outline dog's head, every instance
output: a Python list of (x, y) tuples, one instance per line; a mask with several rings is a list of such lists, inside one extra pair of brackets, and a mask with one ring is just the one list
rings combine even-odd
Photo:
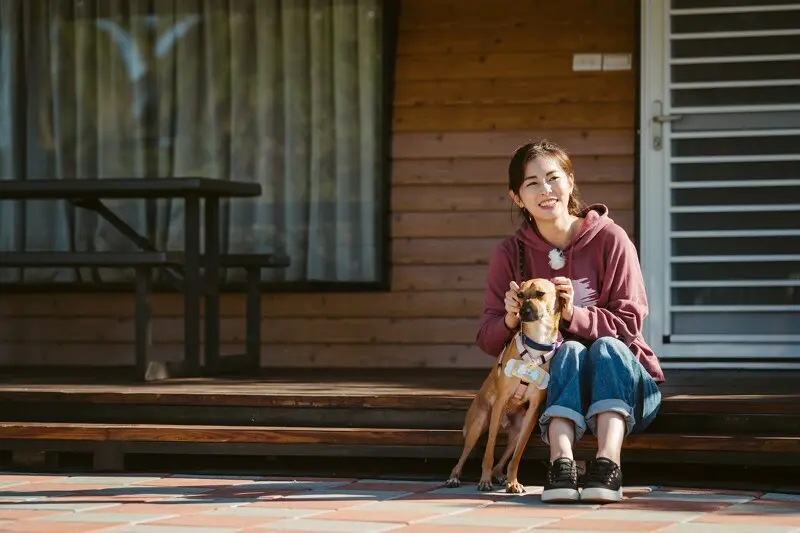
[(518, 292), (521, 305), (519, 316), (524, 329), (526, 324), (543, 323), (553, 334), (557, 335), (562, 306), (561, 301), (557, 296), (555, 286), (551, 281), (541, 278), (535, 278), (523, 282)]

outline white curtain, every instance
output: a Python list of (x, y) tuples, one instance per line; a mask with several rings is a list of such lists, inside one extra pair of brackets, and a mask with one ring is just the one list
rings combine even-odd
[[(0, 5), (0, 179), (83, 178), (199, 176), (260, 182), (264, 192), (260, 198), (225, 202), (221, 211), (223, 251), (281, 251), (291, 256), (292, 266), (281, 272), (264, 271), (276, 281), (375, 281), (378, 274), (377, 242), (379, 231), (382, 121), (382, 0), (1, 0)], [(4, 202), (0, 202), (0, 250), (116, 250), (136, 248), (98, 215), (55, 201)], [(180, 250), (183, 244), (182, 201), (124, 201), (107, 201), (109, 207), (161, 249)], [(25, 281), (119, 279), (124, 273), (105, 270), (88, 274), (67, 269), (27, 270)], [(2, 281), (19, 280), (18, 271), (8, 269), (0, 275)]]

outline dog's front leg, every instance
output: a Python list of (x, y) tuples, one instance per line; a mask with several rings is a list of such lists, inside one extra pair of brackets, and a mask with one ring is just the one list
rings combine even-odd
[(496, 443), (496, 439), (499, 432), (500, 424), (508, 398), (502, 397), (496, 399), (492, 406), (488, 435), (485, 451), (482, 463), (482, 474), (477, 488), (482, 491), (487, 491), (492, 489), (492, 472), (494, 461), (494, 451)]
[(451, 472), (449, 479), (445, 482), (444, 486), (448, 488), (454, 488), (460, 486), (460, 478), (465, 461), (473, 449), (481, 435), (486, 430), (488, 410), (480, 406), (476, 403), (468, 414), (465, 426), (465, 441), (461, 456)]
[(518, 482), (518, 469), (522, 456), (535, 424), (537, 418), (539, 403), (531, 400), (520, 427), (513, 455), (508, 465), (506, 491), (510, 493), (521, 493), (525, 491), (523, 485)]
[(493, 479), (502, 485), (506, 485), (507, 481), (507, 476), (505, 472), (505, 467), (511, 457), (516, 445), (516, 441), (518, 437), (521, 420), (519, 413), (516, 413), (509, 417), (510, 423), (507, 432), (507, 445), (503, 455), (499, 461), (494, 466), (492, 474)]

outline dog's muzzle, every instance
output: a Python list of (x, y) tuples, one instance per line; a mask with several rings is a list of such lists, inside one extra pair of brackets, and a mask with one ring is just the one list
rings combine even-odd
[(539, 321), (540, 317), (536, 309), (528, 301), (520, 308), (520, 319), (524, 322), (532, 322)]

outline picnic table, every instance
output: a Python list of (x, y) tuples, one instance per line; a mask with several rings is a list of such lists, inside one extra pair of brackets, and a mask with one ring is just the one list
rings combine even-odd
[[(77, 207), (94, 211), (139, 247), (135, 252), (40, 252), (10, 251), (0, 252), (0, 267), (54, 267), (63, 266), (128, 267), (136, 269), (136, 369), (141, 378), (185, 376), (193, 377), (201, 375), (200, 346), (200, 314), (201, 294), (205, 299), (205, 328), (204, 349), (207, 372), (212, 375), (231, 368), (257, 369), (260, 357), (260, 285), (262, 268), (286, 268), (290, 258), (280, 254), (220, 254), (219, 213), (221, 199), (255, 197), (261, 195), (261, 186), (257, 183), (207, 178), (175, 177), (168, 178), (37, 179), (25, 180), (0, 180), (0, 200), (65, 200)], [(156, 268), (168, 269), (175, 273), (184, 301), (184, 361), (170, 370), (149, 360), (151, 272)], [(182, 199), (184, 203), (184, 250), (180, 252), (159, 251), (150, 240), (141, 235), (103, 203), (103, 199)], [(247, 352), (230, 365), (224, 365), (220, 358), (220, 318), (219, 291), (221, 267), (240, 267), (247, 271), (248, 285), (246, 303)], [(204, 252), (201, 256), (200, 237), (200, 202), (204, 203)]]

